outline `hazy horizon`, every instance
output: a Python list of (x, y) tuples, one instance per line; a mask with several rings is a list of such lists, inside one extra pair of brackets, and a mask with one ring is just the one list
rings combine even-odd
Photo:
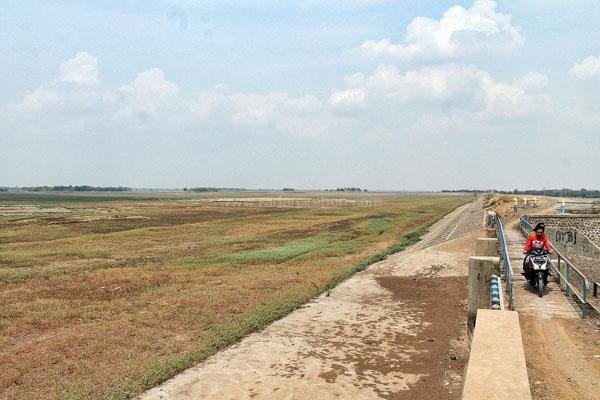
[(399, 1), (383, 0), (259, 2), (160, 0), (149, 2), (108, 0), (84, 4), (63, 0), (51, 4), (8, 0), (0, 10), (0, 137), (0, 186), (74, 185), (179, 188), (187, 187), (312, 188), (360, 187), (375, 190), (433, 191), (491, 187), (500, 190), (558, 188), (600, 189), (600, 4), (590, 0), (570, 2), (533, 0), (525, 2), (480, 0), (460, 1)]

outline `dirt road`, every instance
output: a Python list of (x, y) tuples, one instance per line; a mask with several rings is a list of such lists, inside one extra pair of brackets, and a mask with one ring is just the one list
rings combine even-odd
[[(349, 398), (372, 399), (459, 399), (462, 383), (461, 378), (468, 353), (466, 334), (467, 259), (474, 251), (474, 234), (433, 246), (394, 255), (356, 275), (333, 290), (271, 325), (142, 395), (142, 400), (171, 399), (326, 399)], [(446, 229), (448, 224), (455, 222), (455, 214), (432, 227), (433, 232)]]
[(540, 400), (559, 400), (600, 399), (600, 327), (597, 320), (576, 320), (562, 318), (542, 319), (521, 313), (520, 318), (528, 370), (533, 399)]

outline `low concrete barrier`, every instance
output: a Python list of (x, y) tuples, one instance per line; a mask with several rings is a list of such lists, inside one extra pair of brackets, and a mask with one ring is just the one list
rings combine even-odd
[(475, 255), (478, 256), (494, 256), (492, 257), (498, 256), (498, 238), (476, 238), (476, 251)]
[(473, 337), (470, 356), (468, 363), (462, 397), (463, 400), (531, 400), (531, 396), (518, 315), (515, 311), (497, 311), (481, 309), (477, 313), (477, 322)]
[(485, 228), (484, 231), (484, 237), (489, 238), (496, 238), (496, 229), (494, 228)]
[(478, 313), (481, 309), (490, 308), (490, 278), (494, 275), (500, 275), (500, 261), (499, 257), (487, 256), (474, 256), (469, 257), (468, 290), (468, 332), (470, 336), (473, 333)]

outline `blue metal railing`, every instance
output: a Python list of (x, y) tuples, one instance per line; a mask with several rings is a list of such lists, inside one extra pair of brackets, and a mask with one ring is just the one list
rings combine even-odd
[[(550, 245), (557, 257), (556, 265), (551, 259), (552, 272), (557, 274), (556, 279), (559, 286), (566, 294), (570, 298), (574, 296), (581, 302), (582, 318), (585, 318), (589, 307), (591, 307), (597, 310), (594, 306), (589, 303), (588, 298), (590, 285), (588, 279), (550, 242)], [(526, 219), (526, 214), (521, 217), (520, 227), (523, 234), (527, 237), (532, 230), (533, 232), (533, 227)]]
[(498, 241), (499, 249), (499, 253), (502, 261), (503, 269), (505, 280), (506, 291), (509, 302), (509, 310), (514, 310), (514, 302), (515, 296), (513, 288), (513, 271), (508, 251), (505, 237), (504, 228), (502, 224), (501, 220), (497, 215), (496, 220), (496, 230)]

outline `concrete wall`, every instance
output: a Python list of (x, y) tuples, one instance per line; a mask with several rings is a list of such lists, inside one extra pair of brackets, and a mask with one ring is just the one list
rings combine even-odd
[(551, 243), (557, 247), (565, 256), (574, 255), (580, 257), (585, 257), (598, 258), (600, 261), (600, 248), (579, 231), (579, 229), (571, 228), (546, 227), (546, 234)]
[(531, 396), (519, 321), (517, 312), (511, 311), (498, 311), (479, 309), (478, 314), (462, 395), (462, 400), (480, 400), (485, 399), (508, 400), (531, 400)]
[[(597, 245), (600, 245), (600, 216), (596, 215), (571, 215), (566, 214), (562, 215), (530, 215), (526, 216), (528, 222), (535, 226), (539, 222), (544, 222), (547, 228), (550, 227), (568, 229), (576, 229), (579, 233), (584, 235)], [(552, 242), (557, 243), (555, 237), (549, 237)]]

